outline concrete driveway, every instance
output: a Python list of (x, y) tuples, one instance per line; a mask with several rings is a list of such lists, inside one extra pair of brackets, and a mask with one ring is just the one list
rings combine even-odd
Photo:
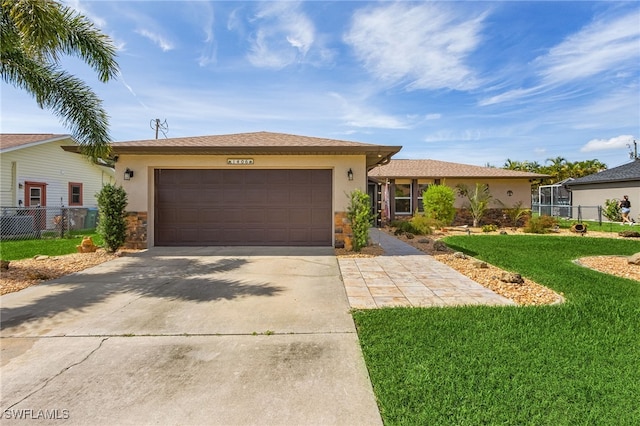
[(381, 422), (356, 335), (338, 265), (331, 248), (156, 248), (131, 256), (124, 257), (72, 275), (1, 297), (1, 422), (12, 422), (17, 417), (39, 420), (38, 424), (135, 424), (163, 424), (286, 425), (296, 424), (375, 425)]

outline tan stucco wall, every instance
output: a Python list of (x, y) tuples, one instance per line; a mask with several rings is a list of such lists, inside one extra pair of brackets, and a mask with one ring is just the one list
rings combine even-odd
[[(499, 208), (503, 206), (497, 201), (502, 202), (506, 208), (512, 207), (521, 201), (523, 208), (531, 208), (531, 184), (528, 179), (443, 179), (442, 183), (455, 189), (456, 185), (461, 184), (465, 184), (471, 191), (475, 190), (476, 183), (484, 184), (488, 184), (490, 192), (493, 198), (490, 208)], [(454, 206), (461, 209), (467, 203), (467, 199), (457, 195)], [(512, 191), (513, 195), (509, 196), (507, 191)]]
[[(333, 212), (346, 211), (349, 200), (347, 194), (356, 189), (366, 192), (367, 177), (366, 168), (366, 157), (362, 155), (246, 155), (222, 156), (212, 155), (120, 155), (116, 167), (116, 175), (117, 183), (123, 186), (128, 196), (127, 211), (148, 212), (148, 239), (149, 247), (153, 246), (154, 202), (154, 189), (153, 178), (155, 169), (169, 168), (184, 169), (190, 168), (196, 169), (333, 169)], [(226, 160), (230, 158), (253, 158), (254, 165), (228, 165)], [(134, 172), (134, 177), (128, 181), (123, 180), (124, 171), (127, 167)], [(346, 174), (349, 169), (353, 170), (354, 180), (349, 182)]]
[[(574, 207), (581, 206), (582, 219), (587, 220), (598, 220), (597, 213), (597, 206), (604, 206), (606, 200), (616, 199), (620, 200), (624, 195), (628, 195), (631, 203), (631, 210), (630, 217), (634, 218), (637, 222), (640, 222), (640, 181), (633, 181), (631, 182), (622, 182), (606, 184), (592, 185), (581, 185), (572, 188), (572, 204)], [(603, 216), (601, 220), (609, 220)], [(574, 215), (578, 211), (574, 208)]]

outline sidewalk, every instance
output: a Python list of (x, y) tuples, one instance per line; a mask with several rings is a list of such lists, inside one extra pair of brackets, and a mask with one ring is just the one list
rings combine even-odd
[(376, 308), (396, 306), (432, 307), (471, 305), (517, 305), (513, 301), (497, 294), (413, 247), (373, 227), (369, 232), (373, 241), (379, 244), (386, 251), (383, 256), (368, 258), (338, 258), (339, 265), (349, 302), (352, 308)]

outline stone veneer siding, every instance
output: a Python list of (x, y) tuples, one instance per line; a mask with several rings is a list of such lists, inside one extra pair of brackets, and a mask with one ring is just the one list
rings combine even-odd
[(144, 249), (148, 248), (147, 235), (147, 220), (148, 216), (147, 212), (127, 212), (126, 221), (126, 231), (125, 248), (130, 249)]
[(345, 248), (345, 238), (352, 238), (352, 230), (351, 225), (346, 212), (335, 212), (334, 215), (334, 244), (335, 248)]

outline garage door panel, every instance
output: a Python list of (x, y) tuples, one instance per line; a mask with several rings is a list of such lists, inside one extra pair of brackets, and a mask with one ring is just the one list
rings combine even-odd
[(189, 207), (191, 208), (184, 208), (176, 209), (176, 221), (181, 223), (192, 224), (196, 224), (200, 223), (199, 218), (199, 210), (196, 208)]
[(310, 224), (312, 219), (312, 212), (308, 209), (291, 209), (290, 212), (289, 221), (292, 226), (296, 226)]
[(309, 234), (310, 234), (308, 229), (296, 229), (294, 228), (290, 230), (290, 234), (289, 237), (292, 242), (297, 243), (302, 243), (308, 241), (309, 241)]
[(156, 170), (155, 207), (155, 245), (332, 245), (332, 172), (328, 170), (252, 170), (246, 169), (194, 170)]
[(259, 224), (264, 225), (270, 223), (266, 219), (264, 214), (264, 210), (260, 209), (249, 209), (244, 212), (245, 220), (247, 225)]
[(217, 208), (205, 208), (207, 207), (199, 209), (199, 220), (201, 224), (206, 225), (211, 224), (215, 224), (223, 220), (224, 216), (224, 210)]
[(266, 203), (266, 198), (265, 189), (261, 188), (257, 189), (247, 189), (243, 194), (243, 204), (249, 204), (253, 203), (262, 205)]

